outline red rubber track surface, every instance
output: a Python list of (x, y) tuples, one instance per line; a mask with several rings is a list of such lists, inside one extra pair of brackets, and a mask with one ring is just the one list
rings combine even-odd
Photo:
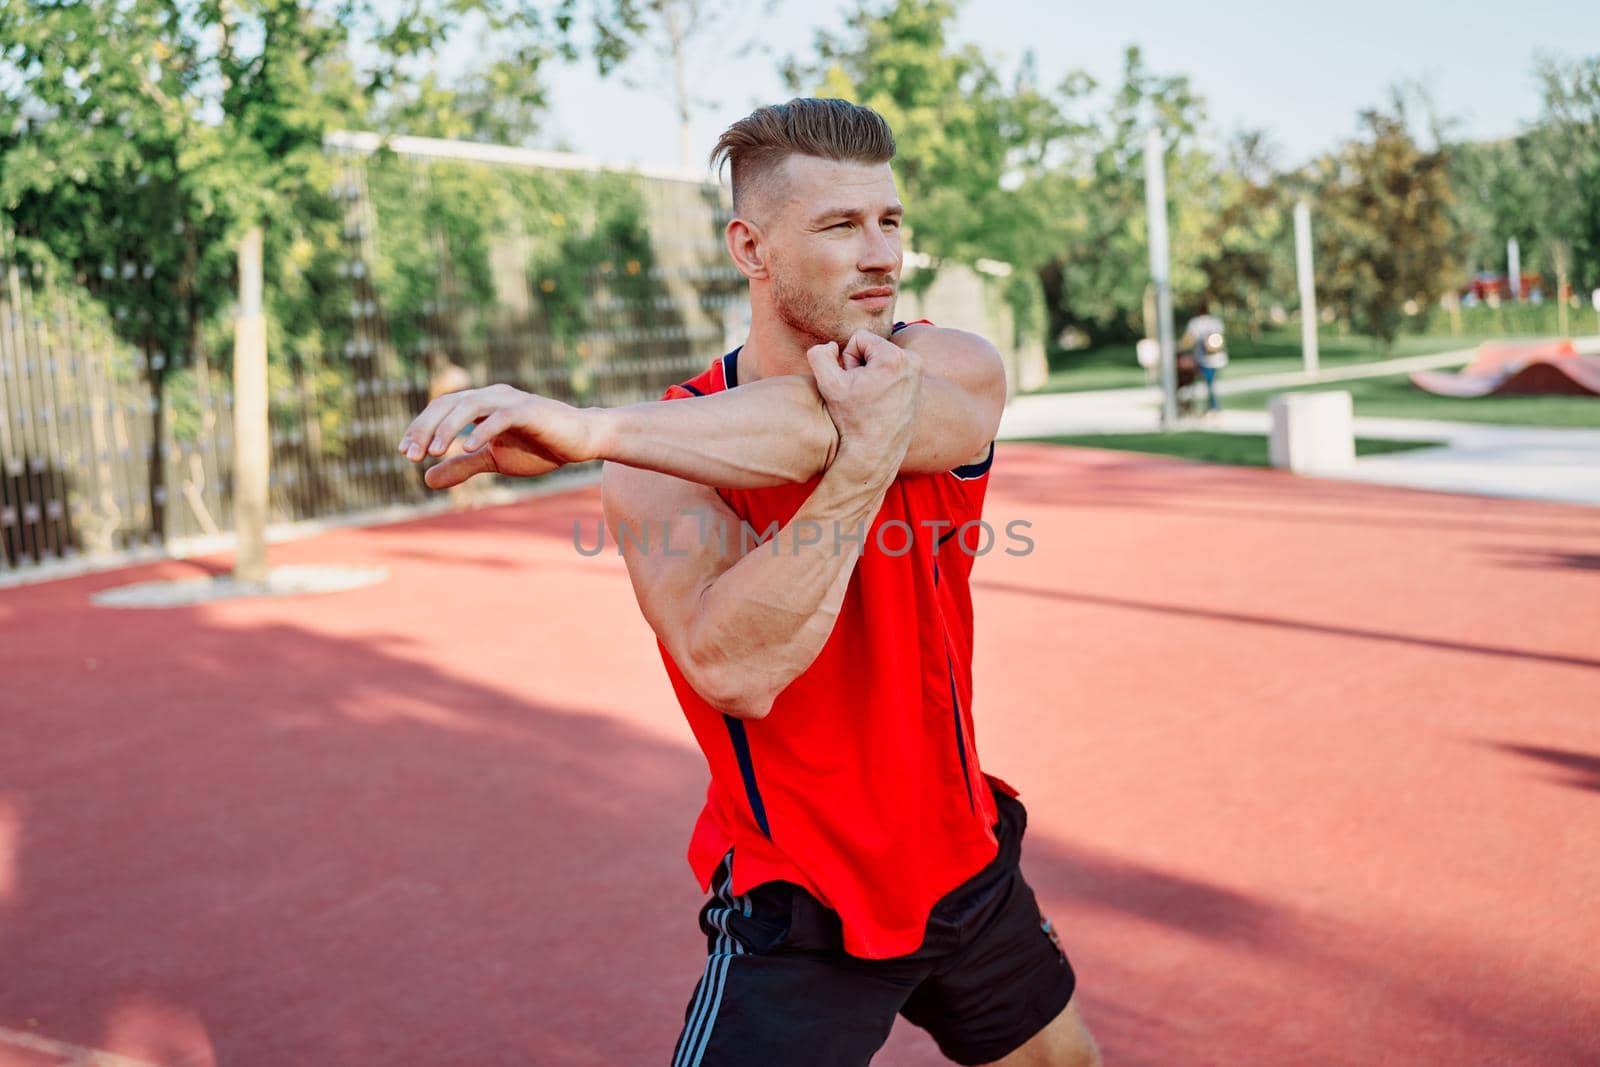
[[(615, 551), (584, 559), (573, 548), (573, 520), (594, 544), (599, 496), (592, 489), (469, 514), (336, 532), (273, 548), (274, 562), (383, 564), (390, 580), (352, 593), (143, 612), (91, 607), (89, 593), (126, 582), (220, 570), (226, 561), (172, 562), (0, 592), (0, 1065), (66, 1064), (75, 1049), (102, 1049), (157, 1065), (664, 1064), (704, 959), (684, 850), (706, 779)], [(1572, 1064), (1600, 1062), (1600, 520), (1595, 510), (1397, 490), (1098, 451), (1002, 446), (986, 515), (1002, 536), (976, 569), (978, 741), (985, 767), (1019, 787), (1031, 814), (1023, 866), (1081, 975), (1079, 1004), (1112, 1064)], [(930, 1040), (901, 1022), (877, 1064), (941, 1063)], [(1009, 521), (1030, 521), (1031, 555), (1004, 555)]]

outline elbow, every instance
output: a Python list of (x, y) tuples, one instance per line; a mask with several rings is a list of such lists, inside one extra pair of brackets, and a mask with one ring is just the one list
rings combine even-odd
[(739, 677), (736, 673), (725, 668), (711, 668), (699, 666), (687, 675), (691, 685), (702, 698), (717, 711), (734, 718), (744, 720), (762, 720), (772, 710), (774, 695), (748, 677)]
[(756, 696), (747, 694), (735, 698), (717, 708), (729, 717), (749, 721), (760, 721), (769, 714), (773, 706), (773, 699), (769, 696)]
[(688, 626), (680, 666), (687, 681), (699, 696), (715, 709), (731, 717), (744, 720), (760, 720), (770, 712), (778, 691), (770, 687), (760, 670), (752, 668), (748, 660), (717, 639), (714, 628), (708, 624), (703, 603), (707, 590), (701, 592), (702, 606)]
[(685, 677), (697, 694), (715, 709), (734, 718), (752, 720), (763, 719), (770, 711), (777, 693), (765, 684), (760, 674), (730, 659), (723, 650), (709, 646), (702, 635), (691, 633), (691, 640), (681, 663)]

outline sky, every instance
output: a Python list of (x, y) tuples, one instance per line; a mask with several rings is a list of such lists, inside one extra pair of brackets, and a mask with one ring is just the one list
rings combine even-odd
[[(1442, 113), (1457, 120), (1456, 135), (1476, 139), (1509, 135), (1538, 116), (1539, 98), (1531, 67), (1537, 53), (1567, 57), (1600, 53), (1600, 4), (1592, 0), (1448, 0), (1338, 0), (1334, 3), (1140, 0), (1091, 4), (1077, 0), (969, 0), (960, 8), (954, 40), (978, 45), (1009, 74), (1027, 49), (1033, 48), (1041, 85), (1052, 86), (1073, 69), (1083, 69), (1105, 84), (1116, 80), (1125, 46), (1138, 43), (1153, 74), (1186, 73), (1207, 105), (1210, 136), (1218, 140), (1245, 127), (1266, 130), (1281, 166), (1296, 166), (1353, 135), (1359, 110), (1386, 101), (1389, 87), (1402, 80), (1422, 83)], [(602, 80), (590, 66), (549, 68), (551, 95), (550, 135), (544, 143), (619, 165), (675, 166), (680, 158), (676, 123), (664, 75), (654, 79), (651, 62), (633, 62), (624, 69), (636, 88), (614, 75)], [(692, 88), (707, 104), (693, 119), (693, 140), (698, 166), (725, 126), (760, 104), (788, 99), (778, 65), (788, 55), (810, 56), (818, 28), (842, 29), (849, 2), (777, 0), (774, 10), (701, 47)], [(739, 41), (753, 36), (761, 49), (740, 59), (728, 54)]]

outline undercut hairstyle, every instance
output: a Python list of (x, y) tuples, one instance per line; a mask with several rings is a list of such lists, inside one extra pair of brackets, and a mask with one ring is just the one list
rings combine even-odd
[(724, 165), (729, 165), (735, 213), (744, 214), (775, 169), (790, 155), (808, 155), (838, 162), (888, 163), (897, 151), (891, 129), (881, 115), (869, 108), (840, 99), (796, 98), (786, 103), (764, 106), (732, 124), (721, 136), (710, 156), (710, 164), (719, 175)]

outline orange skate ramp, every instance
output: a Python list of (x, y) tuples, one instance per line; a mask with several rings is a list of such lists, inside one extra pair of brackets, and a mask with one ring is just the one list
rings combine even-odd
[(1459, 373), (1432, 371), (1415, 372), (1409, 376), (1414, 385), (1436, 395), (1461, 398), (1472, 398), (1490, 395), (1600, 395), (1600, 357), (1579, 355), (1569, 339), (1557, 342), (1515, 343), (1491, 343), (1481, 346), (1475, 359)]

